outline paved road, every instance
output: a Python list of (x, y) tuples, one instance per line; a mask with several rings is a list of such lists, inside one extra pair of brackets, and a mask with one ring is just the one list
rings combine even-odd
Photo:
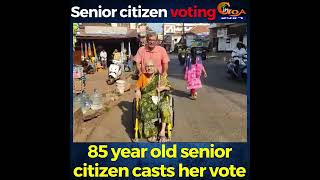
[[(169, 73), (169, 78), (175, 89), (173, 94), (175, 99), (175, 125), (172, 142), (247, 142), (247, 119), (246, 106), (247, 102), (246, 89), (246, 83), (239, 81), (230, 79), (225, 72), (225, 64), (222, 57), (212, 57), (204, 63), (207, 70), (208, 75), (207, 79), (203, 79), (203, 88), (198, 91), (198, 100), (189, 100), (183, 77), (182, 67), (178, 64), (177, 55), (170, 55)], [(123, 96), (121, 102), (108, 113), (101, 117), (94, 130), (90, 134), (86, 140), (90, 142), (131, 142), (130, 138), (132, 133), (131, 112), (131, 102), (134, 95), (132, 91)]]
[(170, 79), (176, 88), (174, 94), (175, 100), (176, 125), (174, 133), (174, 141), (204, 142), (209, 141), (242, 142), (246, 141), (246, 86), (244, 82), (233, 80), (228, 77), (225, 72), (225, 64), (222, 57), (212, 58), (204, 62), (205, 67), (207, 71), (208, 77), (202, 80), (204, 87), (198, 91), (198, 99), (194, 101), (189, 99), (183, 78), (182, 67), (180, 67), (176, 58), (177, 57), (171, 57), (172, 60), (170, 64), (169, 74), (171, 75)]

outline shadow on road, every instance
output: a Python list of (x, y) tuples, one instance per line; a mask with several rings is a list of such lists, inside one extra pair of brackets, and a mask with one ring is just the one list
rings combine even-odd
[(118, 107), (122, 110), (122, 114), (121, 118), (122, 124), (125, 128), (126, 130), (126, 132), (131, 139), (133, 138), (133, 130), (132, 113), (132, 102), (126, 101), (121, 101), (120, 103), (119, 101)]
[(185, 98), (189, 98), (189, 96), (188, 92), (179, 90), (178, 89), (174, 89), (172, 93), (172, 95), (179, 97)]

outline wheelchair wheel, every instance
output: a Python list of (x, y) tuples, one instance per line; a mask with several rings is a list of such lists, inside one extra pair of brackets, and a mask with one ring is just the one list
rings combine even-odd
[(170, 102), (170, 106), (172, 111), (171, 118), (172, 123), (172, 127), (174, 127), (175, 122), (173, 121), (175, 121), (175, 117), (174, 104), (174, 99), (171, 95)]
[(172, 132), (174, 125), (174, 101), (172, 96), (170, 96), (169, 103), (170, 101), (171, 116), (171, 123), (168, 124), (167, 129), (167, 135), (170, 140), (172, 137)]

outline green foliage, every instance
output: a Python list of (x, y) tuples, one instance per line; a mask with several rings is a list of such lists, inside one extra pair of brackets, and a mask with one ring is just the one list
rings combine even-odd
[(77, 42), (76, 39), (76, 35), (79, 29), (79, 24), (77, 23), (73, 23), (73, 50), (75, 47), (75, 43)]

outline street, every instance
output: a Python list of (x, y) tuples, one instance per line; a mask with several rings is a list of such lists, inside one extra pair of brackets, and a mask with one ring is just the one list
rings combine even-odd
[[(173, 95), (175, 102), (175, 126), (173, 130), (172, 142), (247, 142), (247, 106), (246, 85), (243, 81), (230, 79), (225, 70), (225, 63), (223, 60), (223, 56), (211, 57), (207, 60), (204, 63), (208, 76), (206, 79), (202, 79), (203, 87), (198, 90), (198, 96), (197, 100), (193, 100), (189, 99), (189, 93), (186, 89), (186, 83), (184, 79), (183, 66), (180, 66), (176, 55), (170, 55), (169, 70), (169, 80), (174, 88)], [(131, 142), (133, 129), (132, 120), (132, 100), (134, 96), (133, 88), (121, 97), (119, 104), (115, 106), (108, 112), (103, 115), (95, 122), (95, 126), (86, 138), (85, 142)], [(102, 80), (103, 86), (105, 86), (105, 81)]]

